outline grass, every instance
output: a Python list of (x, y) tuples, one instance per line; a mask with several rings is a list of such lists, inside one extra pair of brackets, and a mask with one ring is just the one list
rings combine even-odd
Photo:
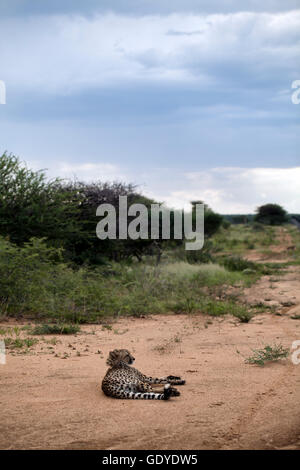
[[(16, 248), (6, 240), (0, 238), (0, 312), (7, 317), (22, 317), (46, 322), (33, 328), (34, 334), (68, 334), (66, 325), (78, 325), (82, 323), (105, 323), (109, 319), (124, 316), (142, 317), (149, 314), (162, 313), (188, 313), (201, 312), (213, 316), (232, 314), (242, 322), (250, 322), (254, 312), (239, 302), (237, 292), (228, 291), (228, 286), (249, 287), (263, 274), (278, 274), (286, 265), (257, 264), (243, 260), (238, 253), (243, 253), (251, 243), (264, 249), (265, 242), (274, 236), (274, 227), (265, 227), (255, 230), (250, 226), (230, 226), (228, 230), (223, 229), (208, 241), (215, 252), (214, 262), (206, 263), (189, 263), (182, 255), (182, 249), (170, 250), (159, 266), (155, 266), (148, 259), (140, 263), (125, 264), (113, 262), (93, 269), (88, 267), (74, 268), (63, 263), (55, 262), (48, 255), (43, 240), (34, 240), (23, 248)], [(228, 247), (232, 245), (230, 256), (220, 253), (220, 249)], [(76, 330), (70, 330), (71, 335)]]
[[(51, 259), (47, 259), (47, 252), (43, 241), (34, 241), (23, 249), (15, 247), (2, 239), (2, 252), (0, 248), (0, 305), (5, 307), (6, 316), (21, 317), (47, 320), (44, 325), (35, 327), (34, 334), (68, 334), (66, 324), (103, 323), (108, 319), (126, 315), (139, 317), (150, 314), (182, 311), (186, 313), (204, 310), (216, 315), (234, 312), (241, 318), (245, 308), (213, 301), (218, 287), (225, 289), (229, 285), (249, 285), (257, 279), (257, 274), (251, 275), (238, 271), (231, 271), (216, 263), (204, 264), (190, 264), (185, 261), (175, 261), (154, 266), (146, 262), (130, 265), (115, 263), (92, 269), (87, 267), (76, 269), (61, 263), (54, 263)], [(210, 292), (204, 292), (208, 287)]]
[(295, 248), (294, 249), (290, 254), (290, 256), (292, 256), (294, 265), (295, 264), (300, 264), (300, 232), (298, 228), (294, 226), (288, 225), (290, 226), (287, 226), (288, 233), (289, 233), (292, 239), (292, 242)]
[(17, 349), (30, 348), (38, 342), (39, 341), (35, 338), (27, 338), (23, 339), (19, 338), (15, 338), (8, 337), (10, 338), (4, 338), (5, 346), (9, 349)]
[(258, 251), (262, 251), (268, 246), (276, 244), (277, 242), (275, 235), (277, 231), (275, 227), (259, 225), (259, 231), (257, 228), (257, 224), (247, 225), (232, 225), (227, 229), (222, 228), (213, 238), (213, 248), (215, 253), (223, 252), (232, 255), (241, 255), (245, 253), (245, 251), (255, 249)]
[[(171, 263), (163, 263), (157, 267), (150, 264), (142, 263), (131, 265), (112, 263), (108, 266), (100, 267), (95, 269), (81, 268), (76, 270), (64, 264), (56, 264), (49, 260), (39, 261), (39, 252), (45, 250), (44, 244), (35, 242), (31, 245), (27, 245), (24, 253), (20, 248), (16, 251), (9, 245), (9, 254), (14, 255), (5, 257), (5, 246), (0, 258), (0, 270), (9, 274), (0, 278), (1, 305), (6, 302), (5, 311), (7, 316), (47, 319), (47, 323), (37, 326), (33, 330), (33, 334), (38, 335), (76, 333), (78, 329), (71, 329), (65, 324), (96, 323), (102, 322), (107, 318), (123, 316), (142, 316), (155, 313), (167, 313), (171, 311), (190, 313), (203, 310), (213, 315), (235, 312), (240, 318), (248, 316), (239, 312), (245, 309), (232, 304), (222, 304), (206, 297), (215, 297), (213, 290), (218, 287), (241, 284), (248, 285), (258, 277), (238, 272), (233, 272), (218, 264), (190, 264), (185, 261), (178, 261)], [(209, 295), (202, 290), (208, 287), (212, 289)]]
[(272, 362), (281, 360), (288, 357), (289, 353), (289, 349), (285, 348), (280, 344), (274, 344), (273, 346), (267, 345), (261, 349), (253, 349), (253, 355), (247, 358), (245, 362), (249, 364), (253, 364), (263, 366), (268, 362)]
[(205, 286), (234, 285), (240, 282), (248, 283), (248, 278), (244, 274), (230, 271), (220, 264), (214, 263), (195, 265), (197, 264), (190, 264), (186, 262), (173, 262), (175, 263), (164, 264), (160, 269), (161, 275), (171, 275), (178, 279), (187, 279), (194, 280), (200, 286)]
[(212, 298), (208, 296), (203, 295), (197, 299), (191, 299), (188, 297), (184, 300), (182, 300), (172, 305), (170, 303), (170, 309), (175, 313), (193, 313), (200, 312), (207, 315), (215, 317), (222, 316), (230, 314), (239, 319), (242, 323), (247, 323), (253, 318), (254, 314), (245, 306), (230, 300), (217, 300)]

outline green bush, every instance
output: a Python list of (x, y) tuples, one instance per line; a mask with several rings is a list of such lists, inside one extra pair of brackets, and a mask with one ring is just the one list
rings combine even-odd
[(253, 262), (249, 261), (238, 256), (231, 256), (233, 257), (228, 257), (223, 260), (223, 263), (224, 267), (230, 271), (243, 271), (249, 269), (255, 271), (257, 270), (257, 265)]
[(59, 335), (75, 334), (80, 331), (80, 329), (78, 325), (56, 324), (43, 324), (35, 326), (31, 332), (31, 334), (36, 335), (48, 335), (61, 334)]
[[(217, 232), (224, 222), (226, 225), (226, 223), (224, 219), (220, 214), (216, 213), (205, 204), (204, 207), (204, 232), (206, 237), (210, 237)], [(202, 201), (193, 201), (191, 202), (192, 206), (192, 209), (193, 223), (195, 223), (196, 213), (196, 204), (202, 203)]]
[(62, 246), (65, 240), (69, 238), (75, 239), (78, 232), (75, 216), (78, 208), (73, 202), (73, 193), (62, 190), (59, 178), (48, 182), (43, 171), (33, 171), (27, 168), (17, 157), (4, 153), (0, 158), (0, 235), (7, 236), (13, 243), (22, 244), (32, 237), (46, 237), (54, 242), (56, 246)]
[(207, 287), (213, 288), (219, 286), (233, 284), (243, 281), (247, 282), (248, 276), (238, 272), (230, 272), (220, 265), (206, 264), (199, 265), (180, 262), (153, 266), (140, 263), (129, 265), (122, 263), (113, 263), (92, 269), (84, 267), (75, 269), (61, 262), (62, 250), (47, 247), (45, 240), (33, 239), (21, 248), (0, 237), (0, 304), (3, 314), (19, 317), (24, 316), (37, 319), (47, 318), (51, 323), (36, 327), (35, 334), (46, 334), (66, 332), (65, 323), (99, 322), (106, 317), (125, 315), (137, 316), (172, 311), (192, 312), (197, 310), (212, 315), (231, 313), (241, 309), (236, 304), (210, 299), (208, 293), (203, 293), (202, 288)]
[(263, 366), (268, 362), (279, 361), (279, 360), (287, 358), (289, 354), (289, 349), (284, 347), (280, 344), (276, 344), (272, 345), (267, 345), (261, 349), (253, 349), (253, 355), (247, 358), (245, 362), (249, 364), (253, 364)]
[(213, 257), (211, 252), (212, 250), (212, 243), (209, 239), (205, 239), (204, 245), (202, 249), (200, 250), (186, 250), (186, 258), (187, 262), (192, 263), (209, 263), (213, 261)]
[(287, 222), (288, 218), (287, 213), (284, 208), (277, 204), (271, 204), (269, 203), (258, 207), (257, 212), (254, 218), (254, 221), (269, 225), (281, 225)]
[(108, 304), (114, 304), (109, 300), (114, 288), (106, 289), (101, 288), (102, 275), (90, 272), (86, 269), (73, 269), (61, 262), (61, 249), (48, 248), (44, 240), (34, 239), (20, 247), (12, 244), (6, 240), (0, 238), (0, 303), (3, 313), (15, 315), (30, 315), (36, 317), (42, 317), (46, 316), (80, 322), (91, 318), (95, 315), (105, 314)]
[(261, 232), (265, 231), (265, 228), (263, 224), (259, 222), (253, 222), (251, 226), (252, 230), (256, 232)]

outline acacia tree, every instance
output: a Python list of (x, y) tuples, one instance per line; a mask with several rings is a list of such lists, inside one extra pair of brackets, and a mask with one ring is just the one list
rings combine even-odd
[[(34, 171), (28, 168), (16, 156), (5, 153), (0, 157), (0, 235), (8, 237), (11, 242), (22, 245), (33, 237), (46, 239), (48, 246), (63, 247), (65, 259), (79, 264), (88, 263), (97, 264), (109, 259), (113, 259), (117, 261), (135, 256), (140, 260), (145, 253), (154, 254), (152, 247), (153, 240), (109, 240), (99, 240), (96, 235), (96, 227), (99, 220), (96, 216), (96, 209), (100, 204), (109, 203), (115, 207), (118, 221), (119, 196), (127, 196), (128, 206), (134, 203), (141, 203), (149, 207), (154, 201), (142, 196), (132, 184), (100, 182), (89, 183), (76, 181), (65, 181), (58, 178), (48, 181), (43, 171)], [(132, 220), (128, 216), (128, 224)]]
[(254, 221), (269, 225), (281, 225), (287, 222), (288, 218), (287, 213), (283, 207), (277, 204), (268, 203), (257, 208), (255, 218), (254, 216)]
[[(75, 217), (78, 229), (76, 233), (76, 237), (66, 241), (65, 248), (69, 257), (78, 264), (87, 263), (97, 264), (103, 262), (106, 258), (119, 261), (133, 257), (133, 256), (140, 260), (145, 253), (151, 253), (151, 247), (153, 243), (152, 239), (144, 240), (140, 239), (136, 240), (127, 239), (123, 240), (118, 239), (119, 205), (119, 196), (127, 196), (128, 208), (131, 204), (138, 203), (143, 204), (149, 208), (153, 201), (139, 194), (134, 185), (120, 182), (109, 183), (100, 181), (88, 183), (80, 181), (72, 181), (74, 182), (63, 183), (61, 188), (62, 192), (66, 192), (72, 194), (73, 202), (78, 206), (78, 211)], [(100, 219), (96, 215), (97, 207), (102, 204), (110, 204), (116, 209), (117, 236), (116, 240), (109, 239), (101, 240), (96, 236), (96, 226)], [(133, 217), (128, 217), (128, 225)]]
[(13, 243), (22, 244), (27, 241), (32, 237), (45, 237), (49, 240), (55, 241), (55, 245), (63, 246), (65, 238), (76, 232), (76, 227), (74, 223), (74, 215), (77, 209), (73, 203), (69, 193), (61, 190), (61, 182), (58, 178), (51, 181), (47, 181), (44, 171), (34, 171), (28, 168), (15, 156), (5, 152), (0, 158), (0, 234), (8, 237)]

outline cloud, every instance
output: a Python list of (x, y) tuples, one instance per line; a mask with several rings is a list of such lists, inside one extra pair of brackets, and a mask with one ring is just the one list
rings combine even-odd
[(172, 36), (191, 36), (196, 35), (203, 34), (203, 31), (200, 30), (196, 31), (180, 31), (170, 30), (165, 34)]
[(86, 163), (78, 164), (62, 163), (58, 165), (57, 174), (63, 178), (69, 178), (76, 177), (81, 180), (88, 181), (98, 181), (96, 180), (104, 181), (111, 180), (109, 181), (122, 180), (125, 178), (120, 169), (117, 165), (113, 165), (108, 163)]
[(238, 213), (253, 213), (258, 206), (267, 203), (278, 203), (284, 206), (291, 213), (300, 213), (300, 167), (288, 168), (256, 168), (220, 167), (206, 170), (206, 171), (186, 173), (181, 180), (181, 187), (179, 187), (180, 178), (176, 178), (176, 189), (169, 184), (166, 189), (158, 188), (148, 194), (159, 200), (163, 200), (169, 206), (177, 208), (188, 208), (191, 200), (202, 200), (215, 210), (223, 214)]
[[(282, 205), (289, 213), (300, 213), (300, 166), (289, 168), (267, 168), (217, 167), (195, 172), (180, 172), (172, 168), (155, 167), (148, 171), (140, 171), (133, 168), (125, 170), (123, 166), (114, 165), (104, 162), (82, 162), (72, 163), (62, 162), (48, 166), (47, 176), (52, 178), (57, 176), (68, 179), (77, 179), (81, 181), (121, 181), (137, 184), (141, 192), (147, 196), (159, 202), (164, 202), (168, 207), (190, 209), (190, 201), (197, 200), (203, 201), (216, 211), (223, 214), (230, 214), (253, 213), (259, 205), (270, 203), (276, 203)], [(29, 160), (26, 165), (35, 170), (42, 168), (41, 162), (37, 160)]]
[[(47, 166), (44, 170), (48, 178), (52, 178), (59, 177), (65, 179), (76, 179), (80, 181), (92, 182), (95, 181), (127, 181), (127, 177), (123, 170), (119, 166), (108, 163), (72, 163), (63, 161), (59, 163), (55, 162)], [(41, 162), (37, 160), (29, 160), (26, 165), (36, 171), (42, 168)]]
[(271, 86), (280, 77), (285, 83), (294, 78), (300, 47), (300, 10), (281, 13), (259, 13), (241, 12), (230, 14), (209, 14), (179, 13), (175, 14), (137, 17), (119, 14), (99, 14), (89, 17), (74, 15), (32, 16), (28, 18), (7, 18), (0, 21), (1, 35), (10, 39), (0, 46), (2, 77), (9, 87), (40, 93), (68, 94), (92, 88), (115, 87), (125, 87), (131, 84), (163, 83), (170, 84), (186, 84), (199, 88), (234, 86), (244, 87), (251, 82), (256, 86)]

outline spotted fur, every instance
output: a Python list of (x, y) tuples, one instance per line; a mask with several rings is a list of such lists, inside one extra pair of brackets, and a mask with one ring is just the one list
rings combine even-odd
[[(177, 376), (169, 376), (161, 378), (148, 377), (131, 366), (135, 359), (127, 349), (115, 350), (110, 352), (106, 363), (110, 366), (102, 382), (102, 389), (105, 395), (116, 398), (125, 399), (150, 399), (167, 400), (172, 396), (179, 396), (180, 392), (170, 385), (182, 385), (186, 382)], [(155, 386), (160, 386), (160, 390), (154, 390)]]

